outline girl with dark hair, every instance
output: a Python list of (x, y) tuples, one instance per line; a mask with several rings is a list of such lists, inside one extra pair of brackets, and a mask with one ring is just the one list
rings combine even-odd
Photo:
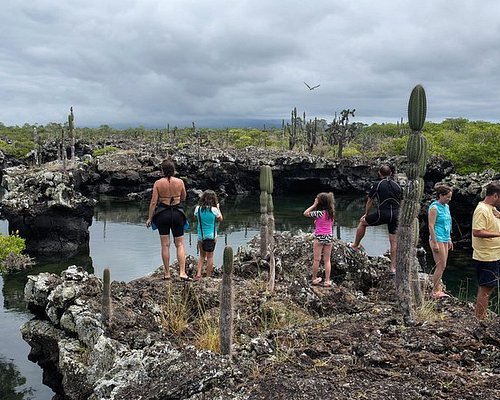
[(162, 259), (164, 267), (164, 279), (170, 279), (169, 260), (170, 254), (170, 231), (172, 231), (177, 254), (177, 258), (179, 266), (179, 276), (181, 280), (190, 280), (186, 273), (185, 268), (184, 225), (186, 221), (186, 217), (180, 203), (186, 199), (186, 191), (184, 183), (181, 179), (174, 177), (175, 173), (175, 166), (172, 160), (166, 158), (161, 165), (161, 169), (164, 176), (156, 181), (153, 187), (148, 217), (146, 224), (147, 227), (153, 226), (153, 229), (158, 229), (160, 237)]
[(333, 234), (332, 230), (334, 222), (335, 204), (333, 193), (321, 193), (316, 196), (314, 203), (304, 211), (304, 216), (314, 218), (315, 229), (314, 233), (313, 250), (312, 285), (319, 285), (323, 279), (317, 276), (321, 259), (323, 258), (325, 273), (324, 287), (331, 287), (330, 273), (331, 275), (331, 255), (333, 238)]
[(211, 190), (205, 190), (200, 198), (199, 203), (195, 208), (194, 214), (197, 219), (198, 225), (197, 231), (198, 237), (198, 247), (200, 252), (200, 256), (198, 261), (196, 274), (194, 279), (197, 280), (201, 279), (203, 266), (205, 259), (207, 263), (206, 272), (206, 276), (210, 277), (213, 271), (213, 260), (217, 234), (217, 223), (223, 220), (223, 218), (218, 201), (216, 193)]
[(429, 242), (434, 260), (435, 264), (435, 269), (433, 275), (433, 287), (431, 295), (434, 299), (449, 297), (442, 289), (441, 282), (444, 271), (446, 267), (449, 250), (453, 250), (453, 244), (451, 238), (451, 232), (452, 220), (448, 204), (452, 197), (452, 189), (444, 185), (439, 185), (435, 187), (436, 196), (436, 200), (431, 203), (428, 210)]

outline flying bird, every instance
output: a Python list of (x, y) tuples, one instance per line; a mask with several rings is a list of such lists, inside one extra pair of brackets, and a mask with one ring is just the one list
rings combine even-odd
[(319, 87), (320, 85), (320, 84), (313, 86), (312, 87), (305, 82), (304, 83), (307, 87), (309, 90), (313, 90)]

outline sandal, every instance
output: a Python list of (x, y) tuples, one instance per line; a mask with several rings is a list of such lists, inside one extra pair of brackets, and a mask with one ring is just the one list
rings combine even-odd
[(314, 286), (319, 286), (322, 280), (321, 276), (316, 278), (311, 281), (311, 284)]
[(432, 298), (435, 299), (447, 298), (451, 296), (442, 291), (438, 291), (440, 292), (432, 292), (431, 295)]

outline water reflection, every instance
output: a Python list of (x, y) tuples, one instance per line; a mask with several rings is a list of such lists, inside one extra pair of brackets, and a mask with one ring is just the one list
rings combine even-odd
[(19, 390), (20, 387), (26, 384), (26, 379), (18, 370), (15, 364), (11, 361), (9, 361), (2, 357), (0, 357), (0, 399), (5, 400), (22, 400), (35, 399), (32, 396), (33, 392), (33, 388), (26, 388)]

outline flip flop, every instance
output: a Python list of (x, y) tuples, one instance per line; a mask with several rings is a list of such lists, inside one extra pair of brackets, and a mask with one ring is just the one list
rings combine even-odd
[(186, 282), (190, 282), (194, 280), (191, 277), (187, 276), (185, 277), (179, 277), (180, 280)]
[(322, 280), (321, 276), (316, 278), (311, 281), (311, 284), (314, 286), (319, 286), (321, 284)]
[(353, 254), (359, 253), (360, 252), (360, 248), (355, 248), (353, 247), (353, 243), (347, 243), (347, 249)]
[(434, 299), (436, 299), (447, 298), (451, 296), (442, 291), (438, 291), (440, 292), (432, 293), (431, 292), (431, 297)]

